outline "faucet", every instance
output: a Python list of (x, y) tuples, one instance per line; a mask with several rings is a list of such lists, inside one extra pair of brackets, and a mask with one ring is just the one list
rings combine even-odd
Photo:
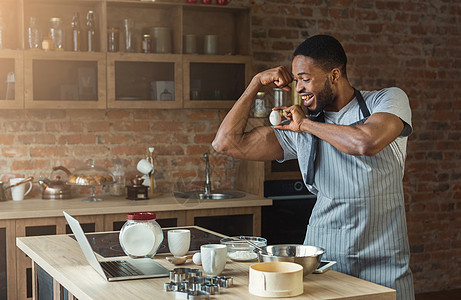
[(211, 193), (211, 185), (210, 174), (209, 157), (208, 153), (204, 153), (203, 157), (205, 158), (206, 166), (205, 170), (206, 176), (205, 187), (205, 191), (204, 191), (206, 195), (212, 194)]

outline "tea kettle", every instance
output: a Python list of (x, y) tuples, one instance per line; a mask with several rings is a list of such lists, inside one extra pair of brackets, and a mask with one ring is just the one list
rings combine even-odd
[[(45, 179), (41, 178), (37, 181), (42, 187), (42, 199), (68, 199), (72, 198), (71, 193), (71, 186), (67, 184), (66, 180), (61, 180), (61, 176), (57, 175), (56, 174), (55, 179)], [(71, 172), (66, 168), (62, 166), (58, 166), (53, 168), (53, 172), (59, 170), (64, 171), (67, 175), (71, 175)]]

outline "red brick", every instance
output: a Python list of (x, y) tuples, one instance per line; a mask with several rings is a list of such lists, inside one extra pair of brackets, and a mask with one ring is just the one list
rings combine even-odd
[(51, 169), (51, 164), (50, 160), (46, 159), (47, 160), (17, 160), (17, 159), (12, 162), (11, 166), (11, 170), (14, 171), (20, 171), (31, 172), (31, 170), (37, 170), (41, 169), (44, 170)]
[(141, 132), (145, 132), (149, 131), (149, 123), (145, 121), (136, 121), (138, 122), (132, 121), (124, 121), (120, 122), (117, 122), (113, 123), (113, 130), (118, 131), (130, 131)]
[(68, 152), (68, 148), (64, 146), (54, 146), (42, 147), (32, 146), (34, 147), (30, 147), (29, 151), (30, 153), (30, 157), (32, 158), (49, 157), (47, 158), (54, 157), (65, 157), (69, 155)]
[(13, 146), (11, 147), (2, 147), (1, 149), (1, 153), (3, 157), (11, 157), (16, 158), (14, 157), (23, 158), (28, 156), (28, 148), (24, 146), (19, 146), (15, 147)]
[(61, 144), (94, 144), (96, 141), (96, 136), (92, 134), (70, 134), (68, 135), (64, 135), (59, 138), (58, 143)]
[(12, 145), (14, 142), (15, 135), (13, 134), (0, 134), (0, 145)]
[(22, 144), (26, 145), (37, 144), (54, 144), (56, 143), (56, 139), (55, 135), (51, 134), (45, 134), (39, 133), (41, 134), (30, 134), (18, 135), (17, 137), (17, 141)]
[(75, 121), (59, 120), (61, 121), (57, 121), (47, 122), (45, 124), (45, 130), (48, 132), (61, 132), (59, 133), (66, 132), (83, 132), (83, 123), (80, 121)]
[(210, 145), (201, 146), (203, 145), (191, 145), (186, 147), (186, 154), (189, 155), (202, 155), (206, 152), (209, 152), (210, 150)]

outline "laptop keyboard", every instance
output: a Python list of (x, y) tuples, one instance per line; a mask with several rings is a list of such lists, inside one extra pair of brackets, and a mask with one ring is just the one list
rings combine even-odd
[(110, 276), (111, 277), (120, 277), (131, 276), (144, 275), (143, 273), (133, 266), (127, 262), (123, 261), (103, 261), (105, 262), (101, 262), (101, 264), (105, 272), (106, 271)]

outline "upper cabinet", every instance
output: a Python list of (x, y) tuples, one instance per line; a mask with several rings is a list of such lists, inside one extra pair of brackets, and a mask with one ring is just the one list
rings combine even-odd
[[(3, 46), (0, 50), (0, 102), (4, 108), (229, 108), (240, 96), (249, 80), (251, 64), (250, 9), (230, 6), (159, 2), (126, 0), (0, 0), (0, 9), (5, 30), (1, 31)], [(15, 96), (7, 95), (7, 76), (13, 72), (15, 76)]]

